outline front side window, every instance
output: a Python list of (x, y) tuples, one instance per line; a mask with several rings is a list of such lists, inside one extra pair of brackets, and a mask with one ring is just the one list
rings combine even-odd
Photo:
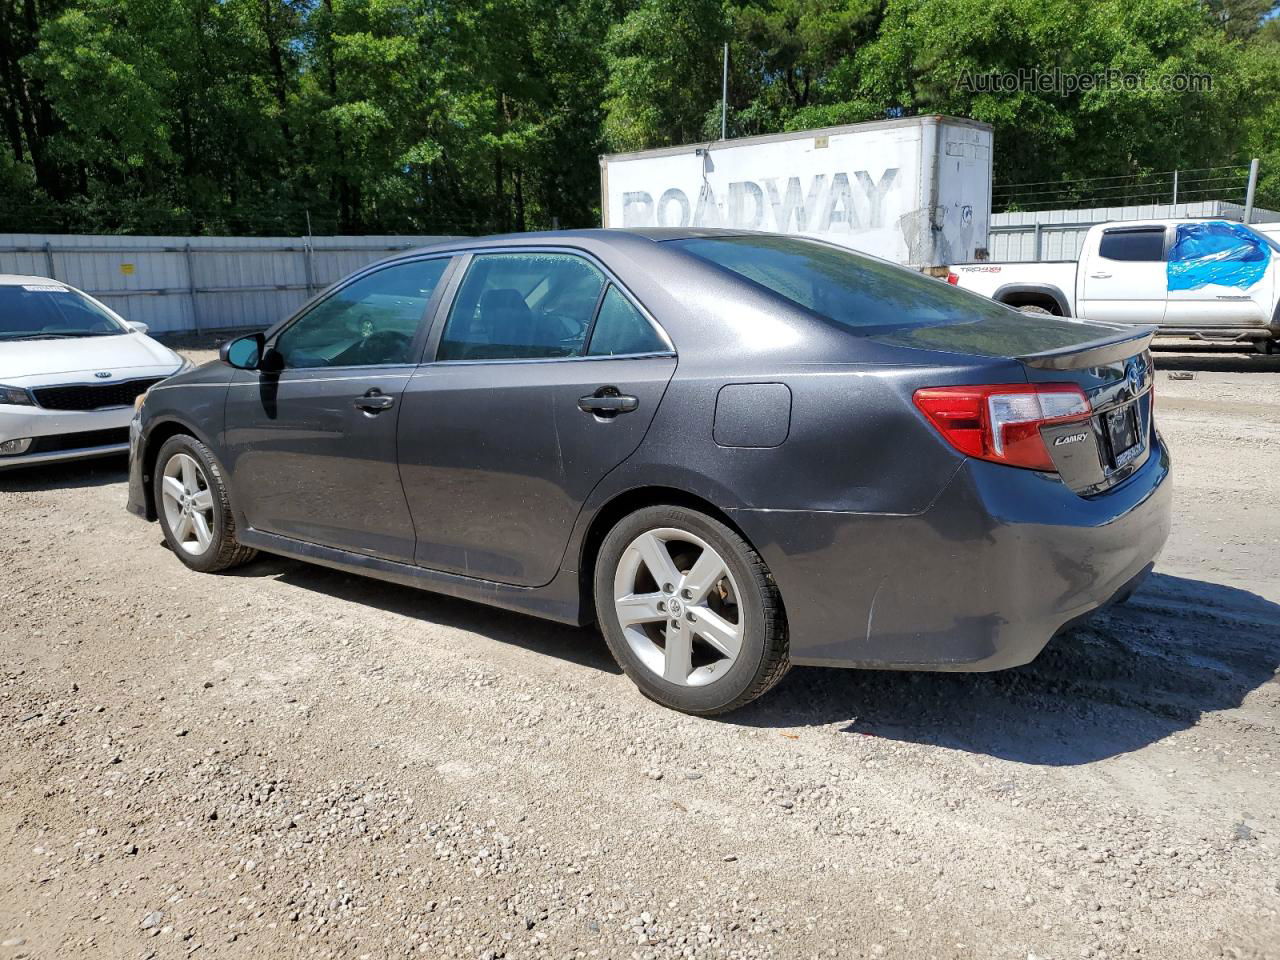
[(605, 283), (604, 275), (584, 258), (570, 254), (532, 252), (477, 255), (472, 261), (448, 317), (437, 356), (439, 360), (490, 360), (558, 358), (580, 356)]
[(1118, 229), (1105, 231), (1100, 243), (1099, 255), (1107, 259), (1118, 261), (1158, 262), (1164, 260), (1164, 246), (1165, 232), (1163, 228), (1150, 229)]
[(274, 346), (288, 368), (308, 368), (408, 364), (417, 360), (413, 346), (428, 303), (448, 264), (448, 257), (393, 265), (356, 280), (319, 303), (279, 335)]
[(50, 281), (47, 285), (39, 283), (0, 285), (0, 340), (55, 339), (126, 334), (130, 331), (101, 307), (77, 292)]
[(587, 354), (591, 356), (616, 356), (666, 352), (671, 349), (646, 318), (617, 288), (611, 284), (604, 297), (593, 329)]

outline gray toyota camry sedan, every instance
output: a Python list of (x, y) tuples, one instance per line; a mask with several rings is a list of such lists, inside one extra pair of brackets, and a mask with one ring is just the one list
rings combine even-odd
[(694, 715), (730, 711), (765, 693), (793, 664), (928, 670), (994, 670), (1028, 662), (1064, 627), (1129, 593), (1150, 569), (1170, 529), (1170, 458), (1153, 421), (1151, 329), (1023, 314), (904, 268), (809, 239), (733, 231), (609, 230), (455, 240), (393, 257), (351, 275), (266, 332), (225, 343), (219, 360), (163, 381), (141, 398), (131, 430), (130, 511), (159, 522), (174, 556), (196, 571), (219, 572), (266, 551), (574, 624), (597, 622), (616, 660), (647, 697)]

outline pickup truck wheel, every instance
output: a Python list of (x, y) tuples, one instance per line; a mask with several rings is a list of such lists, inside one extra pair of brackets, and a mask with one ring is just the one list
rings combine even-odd
[(1052, 312), (1042, 307), (1035, 305), (1024, 305), (1017, 308), (1019, 312), (1032, 315), (1036, 315), (1053, 316)]

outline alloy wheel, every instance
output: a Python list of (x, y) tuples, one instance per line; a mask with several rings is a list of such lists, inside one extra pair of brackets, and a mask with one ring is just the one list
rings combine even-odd
[(671, 683), (686, 686), (703, 686), (724, 675), (735, 662), (741, 649), (745, 625), (738, 587), (725, 559), (705, 541), (685, 530), (664, 527), (644, 532), (633, 540), (621, 555), (614, 578), (614, 607), (629, 648), (646, 668)]
[(195, 458), (185, 453), (177, 453), (166, 462), (162, 474), (161, 492), (166, 521), (174, 539), (181, 549), (190, 555), (200, 555), (207, 551), (213, 539), (214, 520), (213, 515), (213, 495), (203, 468)]

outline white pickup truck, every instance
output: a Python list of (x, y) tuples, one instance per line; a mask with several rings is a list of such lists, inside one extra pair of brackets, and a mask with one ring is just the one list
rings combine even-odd
[(1158, 324), (1162, 335), (1253, 342), (1260, 351), (1272, 353), (1280, 349), (1280, 236), (1226, 220), (1158, 220), (1113, 222), (1095, 225), (1087, 233), (1078, 262), (972, 263), (950, 266), (947, 281), (1024, 311), (1134, 324)]

